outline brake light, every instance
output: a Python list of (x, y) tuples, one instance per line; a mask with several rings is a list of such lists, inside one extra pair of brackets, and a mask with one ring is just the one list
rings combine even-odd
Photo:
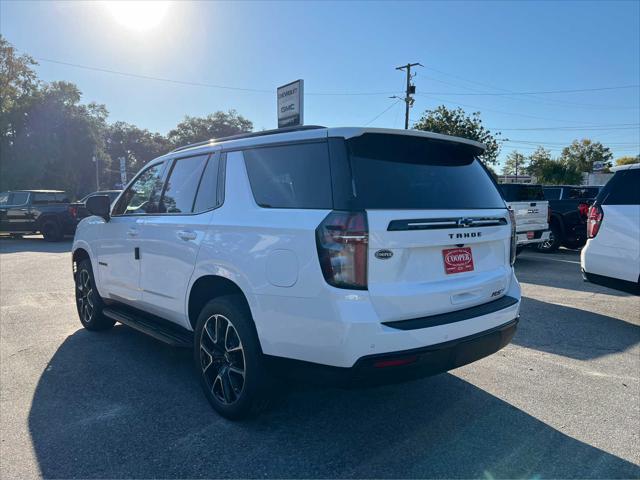
[(508, 210), (509, 214), (511, 229), (510, 257), (510, 263), (513, 267), (516, 257), (516, 223), (514, 211), (510, 207)]
[(578, 206), (578, 211), (581, 218), (582, 219), (587, 219), (590, 206), (588, 203), (581, 202)]
[(77, 206), (69, 206), (68, 209), (69, 214), (75, 219), (77, 219), (78, 210)]
[(331, 285), (338, 288), (366, 290), (367, 286), (368, 226), (365, 212), (351, 212), (333, 211), (323, 220), (316, 230), (316, 241), (320, 264), (325, 280)]
[(590, 238), (595, 238), (595, 237), (599, 231), (603, 218), (603, 212), (602, 208), (598, 205), (593, 205), (588, 209), (587, 228), (587, 237)]

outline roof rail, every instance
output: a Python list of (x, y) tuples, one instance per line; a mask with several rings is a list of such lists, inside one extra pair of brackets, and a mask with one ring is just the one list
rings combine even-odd
[(187, 145), (176, 148), (169, 153), (171, 153), (180, 151), (199, 146), (226, 141), (234, 140), (257, 137), (275, 134), (291, 132), (327, 128), (326, 127), (317, 125), (301, 125), (303, 126), (282, 127), (284, 128), (245, 133), (224, 137), (216, 138)]

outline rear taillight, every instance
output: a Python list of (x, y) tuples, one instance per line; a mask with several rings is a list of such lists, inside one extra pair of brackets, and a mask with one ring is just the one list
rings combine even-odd
[(75, 219), (77, 219), (78, 210), (77, 206), (69, 206), (68, 209), (69, 214)]
[(581, 202), (578, 206), (578, 211), (581, 219), (586, 220), (588, 216), (590, 205), (587, 203)]
[(335, 287), (349, 289), (367, 289), (368, 226), (366, 212), (350, 212), (334, 211), (329, 214), (316, 229), (316, 240), (319, 259), (324, 278), (329, 284)]
[(509, 208), (508, 212), (509, 212), (510, 223), (511, 227), (511, 232), (510, 255), (510, 263), (513, 267), (516, 257), (516, 226), (515, 215), (512, 209)]
[(589, 208), (588, 212), (587, 225), (587, 238), (594, 238), (597, 234), (600, 228), (603, 218), (603, 212), (602, 208), (598, 205), (594, 205)]

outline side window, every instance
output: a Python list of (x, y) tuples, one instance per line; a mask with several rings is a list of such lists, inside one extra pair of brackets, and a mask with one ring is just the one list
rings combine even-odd
[(36, 204), (46, 204), (55, 202), (55, 194), (53, 193), (35, 193), (33, 203)]
[(275, 147), (267, 147), (245, 150), (243, 153), (252, 191), (256, 201), (260, 206), (270, 208), (325, 209), (333, 207), (329, 161), (327, 143), (297, 144)]
[(14, 192), (9, 200), (9, 205), (16, 205), (14, 206), (24, 205), (28, 203), (29, 196), (29, 192)]
[(637, 187), (640, 185), (640, 169), (632, 169), (617, 172), (605, 187), (608, 191), (604, 192), (606, 196), (603, 203), (605, 205), (640, 205), (640, 188)]
[(550, 200), (557, 200), (560, 198), (560, 194), (561, 190), (560, 188), (544, 188), (544, 193), (545, 199)]
[(162, 175), (164, 166), (164, 162), (148, 168), (141, 173), (134, 182), (127, 190), (114, 209), (113, 215), (141, 214), (154, 213), (158, 212), (158, 201), (162, 186)]
[(160, 204), (159, 213), (191, 213), (200, 180), (209, 155), (202, 155), (177, 159), (174, 163), (167, 180)]
[(206, 211), (214, 208), (220, 205), (218, 196), (219, 184), (220, 154), (212, 154), (209, 158), (198, 189), (193, 211), (197, 213)]

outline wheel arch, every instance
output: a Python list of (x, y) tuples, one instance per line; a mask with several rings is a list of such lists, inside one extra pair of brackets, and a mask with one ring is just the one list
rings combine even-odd
[(249, 312), (251, 312), (250, 304), (244, 292), (238, 284), (228, 278), (222, 276), (209, 274), (199, 277), (193, 284), (189, 292), (187, 307), (187, 316), (191, 327), (195, 330), (198, 317), (206, 303), (221, 296), (228, 295), (237, 295), (241, 298)]

